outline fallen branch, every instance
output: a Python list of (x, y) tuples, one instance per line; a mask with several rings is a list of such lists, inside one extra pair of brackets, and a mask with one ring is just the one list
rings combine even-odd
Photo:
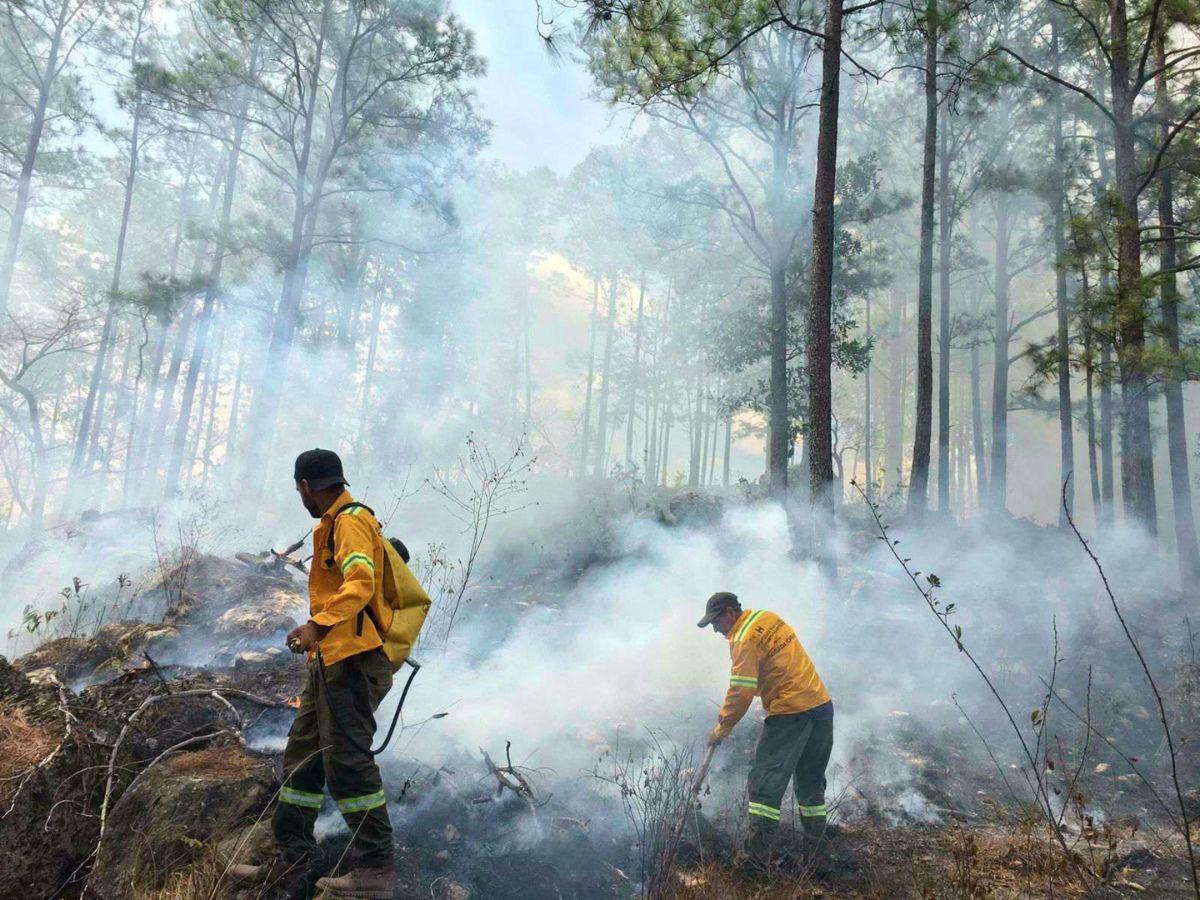
[(524, 799), (536, 824), (540, 826), (537, 815), (537, 809), (540, 805), (529, 781), (511, 761), (511, 741), (506, 741), (506, 755), (507, 765), (503, 767), (498, 767), (485, 749), (479, 748), (490, 775), (496, 778), (498, 784), (496, 797), (501, 796), (506, 789)]

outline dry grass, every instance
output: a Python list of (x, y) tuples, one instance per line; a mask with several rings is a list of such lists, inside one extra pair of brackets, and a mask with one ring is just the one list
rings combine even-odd
[(11, 777), (27, 770), (47, 757), (54, 749), (58, 742), (58, 738), (52, 729), (46, 726), (31, 723), (22, 709), (0, 706), (0, 778)]
[(144, 885), (132, 887), (128, 896), (129, 900), (210, 900), (214, 897), (222, 896), (218, 889), (229, 882), (223, 879), (225, 868), (214, 853), (205, 853), (202, 857), (192, 864), (172, 874), (166, 884), (160, 888)]
[(228, 780), (237, 780), (248, 776), (263, 765), (262, 761), (248, 755), (237, 746), (226, 745), (206, 748), (198, 751), (180, 754), (167, 760), (163, 765), (168, 771), (178, 774), (210, 778), (220, 778)]
[(878, 829), (843, 834), (818, 866), (816, 876), (779, 870), (766, 879), (747, 876), (726, 864), (710, 863), (676, 873), (676, 879), (664, 896), (670, 900), (707, 900), (718, 897), (730, 900), (788, 900), (815, 896), (832, 900), (891, 900), (897, 898), (961, 898), (971, 900), (1041, 897), (1064, 898), (1082, 896), (1085, 890), (1056, 845), (1052, 848), (1042, 837), (994, 830), (948, 827), (933, 829), (908, 828)]

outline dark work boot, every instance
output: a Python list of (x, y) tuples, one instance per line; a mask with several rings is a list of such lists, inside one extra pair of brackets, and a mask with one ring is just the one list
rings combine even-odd
[(300, 882), (308, 868), (308, 857), (301, 855), (280, 853), (261, 864), (236, 864), (230, 867), (228, 874), (233, 881), (245, 886), (262, 885), (286, 885)]
[(318, 880), (316, 886), (321, 895), (329, 900), (393, 900), (395, 895), (396, 871), (393, 866), (369, 867), (361, 866), (340, 877), (327, 876)]

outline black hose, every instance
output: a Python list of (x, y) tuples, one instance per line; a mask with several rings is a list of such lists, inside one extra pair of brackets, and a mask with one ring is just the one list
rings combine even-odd
[(371, 756), (376, 756), (384, 750), (392, 739), (408, 693), (414, 679), (421, 665), (409, 657), (404, 661), (412, 670), (405, 683), (390, 726), (382, 744), (376, 749), (362, 746), (344, 727), (333, 704), (329, 701), (329, 692), (326, 680), (322, 655), (318, 645), (316, 652), (316, 664), (323, 695), (329, 708), (336, 727), (345, 739), (356, 749)]

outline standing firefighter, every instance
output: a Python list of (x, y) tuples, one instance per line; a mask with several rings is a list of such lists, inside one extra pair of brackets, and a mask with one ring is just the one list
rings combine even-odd
[(794, 630), (777, 615), (765, 610), (743, 610), (735, 594), (719, 591), (708, 600), (704, 617), (697, 624), (702, 628), (709, 625), (729, 640), (732, 663), (730, 683), (717, 725), (708, 739), (711, 746), (724, 740), (747, 711), (756, 695), (761, 697), (767, 714), (748, 781), (750, 828), (746, 851), (753, 864), (767, 866), (776, 842), (782, 797), (792, 781), (805, 836), (816, 846), (826, 833), (825, 771), (832, 750), (834, 704)]
[(314, 824), (328, 788), (352, 835), (351, 851), (357, 855), (357, 866), (342, 878), (322, 877), (317, 884), (330, 897), (391, 898), (394, 894), (393, 838), (380, 772), (369, 749), (376, 727), (373, 714), (392, 685), (393, 667), (384, 651), (380, 624), (393, 618), (384, 596), (384, 538), (371, 511), (353, 500), (337, 453), (315, 448), (300, 454), (295, 463), (295, 484), (305, 508), (318, 522), (313, 531), (314, 555), (309, 577), (310, 619), (286, 637), (290, 650), (309, 654), (306, 680), (284, 754), (284, 780), (272, 821), (277, 853), (266, 865), (237, 865), (230, 871), (236, 879), (249, 882), (288, 881), (302, 877), (315, 844)]

